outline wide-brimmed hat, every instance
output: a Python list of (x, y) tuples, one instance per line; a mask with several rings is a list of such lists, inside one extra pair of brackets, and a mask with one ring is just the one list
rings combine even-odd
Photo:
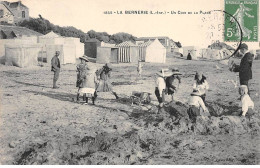
[(173, 75), (181, 75), (181, 74), (178, 69), (179, 68), (173, 68), (172, 71)]
[(82, 56), (78, 58), (84, 60), (87, 62), (89, 62), (88, 57), (85, 55)]
[(202, 94), (198, 91), (200, 90), (193, 90), (193, 93), (192, 91), (191, 96), (201, 96)]
[(171, 70), (167, 69), (164, 69), (160, 70), (158, 73), (157, 71), (157, 75), (161, 76), (162, 77), (168, 77), (173, 75), (173, 72)]

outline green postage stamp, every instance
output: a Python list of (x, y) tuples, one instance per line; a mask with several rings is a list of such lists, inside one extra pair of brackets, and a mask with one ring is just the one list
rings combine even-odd
[(225, 0), (225, 27), (224, 40), (227, 41), (239, 41), (241, 40), (247, 42), (254, 42), (258, 41), (258, 19), (259, 21), (258, 12), (258, 8), (259, 0)]

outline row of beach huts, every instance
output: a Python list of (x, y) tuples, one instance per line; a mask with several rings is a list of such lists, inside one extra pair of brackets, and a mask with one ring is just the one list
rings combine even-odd
[[(90, 39), (85, 44), (80, 42), (80, 38), (68, 37), (63, 37), (51, 31), (47, 34), (43, 35), (25, 28), (11, 26), (9, 28), (5, 26), (4, 32), (2, 28), (0, 31), (0, 61), (3, 60), (6, 65), (12, 65), (20, 67), (26, 67), (38, 64), (40, 61), (49, 63), (54, 55), (55, 51), (60, 51), (60, 58), (61, 64), (75, 64), (77, 59), (84, 54), (88, 56), (96, 59), (96, 63), (135, 63), (139, 61), (155, 63), (166, 63), (166, 56), (176, 55), (181, 56), (186, 59), (189, 52), (193, 59), (203, 58), (212, 59), (221, 59), (227, 57), (233, 53), (227, 49), (217, 50), (207, 48), (203, 49), (193, 46), (189, 46), (180, 48), (175, 45), (169, 48), (166, 44), (170, 44), (169, 43), (167, 38), (154, 37), (150, 39), (142, 39), (135, 42), (127, 41), (117, 44), (112, 44), (100, 42), (96, 39)], [(19, 35), (19, 32), (30, 32), (26, 34)]]

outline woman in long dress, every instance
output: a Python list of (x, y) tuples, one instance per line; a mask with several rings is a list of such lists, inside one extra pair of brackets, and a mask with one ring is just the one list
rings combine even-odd
[(111, 74), (112, 68), (111, 70), (111, 66), (110, 64), (106, 64), (101, 68), (103, 69), (101, 69), (97, 72), (100, 79), (100, 82), (98, 83), (97, 90), (99, 92), (110, 92), (117, 98), (115, 99), (119, 99), (119, 98), (116, 92), (113, 91), (113, 87), (110, 81)]

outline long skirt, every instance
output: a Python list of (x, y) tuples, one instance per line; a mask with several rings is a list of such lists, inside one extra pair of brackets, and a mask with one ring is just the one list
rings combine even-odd
[(97, 91), (100, 92), (108, 92), (113, 91), (112, 86), (112, 85), (109, 80), (100, 80), (99, 85), (98, 83)]

